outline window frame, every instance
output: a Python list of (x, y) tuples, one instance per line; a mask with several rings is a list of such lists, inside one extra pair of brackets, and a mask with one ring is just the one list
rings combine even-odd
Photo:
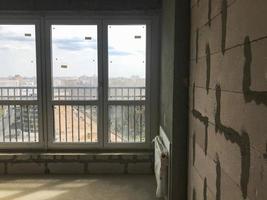
[[(102, 39), (101, 20), (91, 19), (79, 19), (71, 18), (73, 19), (55, 18), (50, 18), (45, 20), (45, 26), (46, 36), (45, 40), (46, 44), (46, 55), (47, 63), (46, 67), (47, 71), (46, 73), (47, 87), (46, 86), (47, 94), (46, 100), (47, 104), (48, 128), (47, 140), (48, 140), (47, 144), (49, 149), (86, 149), (99, 148), (103, 146), (102, 142), (103, 140), (102, 129), (102, 125), (101, 127), (103, 117), (102, 108), (103, 103), (102, 102), (102, 89), (101, 85), (102, 73), (102, 44), (101, 37)], [(98, 50), (97, 48), (98, 58), (98, 100), (84, 100), (80, 101), (74, 100), (60, 100), (60, 101), (52, 99), (52, 91), (53, 93), (52, 84), (52, 61), (51, 57), (52, 53), (52, 46), (51, 41), (52, 43), (51, 26), (54, 25), (97, 25), (97, 44)], [(97, 105), (98, 114), (98, 118), (97, 132), (98, 142), (90, 142), (84, 143), (80, 142), (62, 143), (57, 143), (53, 142), (54, 128), (53, 130), (54, 125), (53, 112), (53, 105)]]
[(43, 148), (45, 147), (43, 126), (43, 116), (44, 118), (43, 109), (43, 96), (42, 79), (43, 81), (42, 72), (42, 67), (41, 44), (41, 22), (40, 18), (36, 17), (28, 17), (23, 16), (18, 18), (14, 17), (1, 17), (0, 22), (1, 25), (34, 25), (35, 27), (35, 34), (36, 40), (35, 39), (36, 62), (36, 68), (37, 90), (37, 99), (35, 100), (0, 100), (0, 105), (37, 105), (38, 107), (38, 121), (39, 141), (37, 142), (0, 142), (0, 150), (9, 149), (36, 149)]
[[(159, 70), (160, 61), (159, 57), (160, 37), (159, 31), (160, 26), (159, 13), (157, 12), (152, 13), (136, 12), (124, 13), (126, 12), (93, 12), (87, 11), (77, 14), (77, 12), (56, 11), (46, 12), (34, 12), (34, 14), (29, 14), (20, 11), (10, 12), (0, 12), (0, 23), (12, 24), (10, 23), (28, 24), (31, 22), (36, 25), (36, 52), (37, 74), (37, 82), (39, 114), (39, 143), (0, 143), (0, 150), (11, 149), (16, 149), (24, 151), (35, 149), (42, 151), (70, 150), (81, 150), (81, 151), (98, 149), (103, 150), (148, 150), (153, 148), (152, 140), (158, 133), (158, 121), (159, 115), (158, 111), (159, 93)], [(65, 143), (55, 144), (51, 143), (51, 136), (53, 131), (53, 127), (51, 121), (51, 103), (48, 98), (52, 94), (49, 87), (51, 86), (51, 65), (50, 34), (48, 26), (52, 24), (80, 25), (89, 25), (93, 22), (98, 22), (93, 24), (98, 26), (98, 77), (100, 81), (98, 87), (99, 93), (98, 122), (98, 143)], [(146, 79), (146, 98), (145, 102), (146, 116), (146, 139), (144, 143), (108, 143), (108, 139), (107, 120), (108, 114), (104, 114), (107, 108), (106, 97), (108, 95), (107, 91), (108, 57), (107, 46), (105, 52), (105, 45), (107, 45), (107, 27), (108, 23), (114, 23), (114, 25), (143, 24), (147, 24)], [(155, 109), (151, 109), (153, 105), (158, 107)]]
[[(150, 67), (151, 53), (151, 34), (152, 36), (151, 27), (151, 20), (147, 19), (103, 19), (103, 42), (104, 46), (103, 50), (104, 54), (103, 58), (104, 60), (104, 71), (103, 69), (104, 75), (104, 113), (106, 113), (104, 116), (104, 148), (111, 149), (115, 148), (122, 149), (128, 148), (129, 149), (137, 149), (149, 147), (151, 143), (152, 138), (150, 136), (150, 119), (151, 115), (150, 108), (150, 89), (151, 85), (150, 76), (150, 71), (151, 65)], [(146, 70), (145, 68), (146, 74), (146, 100), (136, 100), (132, 101), (124, 100), (123, 101), (119, 100), (108, 100), (108, 78), (109, 80), (108, 74), (109, 70), (108, 55), (108, 25), (146, 25)], [(143, 142), (111, 143), (108, 141), (109, 137), (108, 132), (108, 105), (145, 105), (145, 142)]]

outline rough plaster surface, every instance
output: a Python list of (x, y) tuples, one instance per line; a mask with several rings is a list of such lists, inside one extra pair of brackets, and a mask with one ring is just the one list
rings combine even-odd
[(267, 28), (265, 20), (267, 16), (267, 1), (263, 0), (254, 1), (246, 0), (191, 0), (191, 29), (190, 84), (189, 133), (190, 137), (189, 142), (190, 155), (189, 170), (188, 199), (238, 200), (248, 199), (253, 200), (263, 200), (267, 199), (266, 187), (267, 183), (267, 78), (266, 56), (267, 46)]

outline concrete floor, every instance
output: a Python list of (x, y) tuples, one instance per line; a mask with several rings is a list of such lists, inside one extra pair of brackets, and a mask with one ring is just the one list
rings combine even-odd
[(48, 176), (8, 176), (0, 178), (0, 200), (155, 200), (155, 178), (151, 175), (124, 175), (80, 176), (55, 176), (50, 175)]

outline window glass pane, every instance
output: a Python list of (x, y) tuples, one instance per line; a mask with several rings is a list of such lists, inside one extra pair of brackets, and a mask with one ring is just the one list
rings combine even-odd
[(54, 142), (62, 142), (66, 143), (79, 142), (83, 143), (90, 142), (97, 142), (97, 106), (87, 105), (58, 105), (54, 107)]
[(4, 143), (13, 142), (38, 142), (39, 140), (38, 116), (38, 106), (36, 105), (1, 105), (0, 108), (0, 142), (6, 142)]
[(108, 59), (109, 93), (109, 100), (145, 100), (145, 94), (146, 62), (146, 25), (108, 25)]
[(97, 43), (97, 25), (51, 25), (52, 33), (52, 68), (53, 76), (52, 80), (53, 88), (53, 100), (93, 100), (97, 99), (98, 76)]
[[(1, 59), (0, 66), (0, 100), (37, 100), (37, 76), (36, 53), (36, 46), (35, 25), (0, 25), (0, 55)], [(5, 143), (14, 142), (22, 143), (25, 142), (30, 143), (39, 141), (38, 106), (36, 105), (21, 105), (18, 103), (14, 105), (0, 105), (0, 141)]]
[(37, 87), (36, 70), (36, 44), (35, 29), (35, 25), (0, 25), (0, 56), (1, 60), (0, 65), (0, 100), (33, 100), (37, 99), (37, 92), (36, 85)]
[(109, 108), (109, 121), (108, 126), (109, 142), (114, 143), (140, 143), (145, 142), (145, 106), (143, 105), (110, 105)]

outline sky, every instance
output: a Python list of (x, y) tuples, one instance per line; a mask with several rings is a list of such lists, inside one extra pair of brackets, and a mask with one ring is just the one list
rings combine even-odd
[[(93, 76), (97, 74), (97, 25), (52, 25), (51, 29), (52, 43), (52, 71), (54, 77), (87, 76)], [(113, 25), (108, 27), (109, 77), (129, 77), (134, 76), (145, 77), (146, 27), (145, 25)], [(0, 77), (6, 77), (18, 74), (25, 77), (33, 77), (36, 73), (36, 56), (35, 29), (34, 25), (0, 25)]]
[[(10, 25), (0, 25), (0, 56), (1, 60), (0, 65), (0, 77), (4, 77), (13, 76), (16, 74), (20, 74), (21, 76), (32, 77), (36, 75), (36, 62), (35, 39), (35, 29), (34, 25), (18, 25), (14, 26)], [(25, 38), (25, 33), (32, 35)]]

